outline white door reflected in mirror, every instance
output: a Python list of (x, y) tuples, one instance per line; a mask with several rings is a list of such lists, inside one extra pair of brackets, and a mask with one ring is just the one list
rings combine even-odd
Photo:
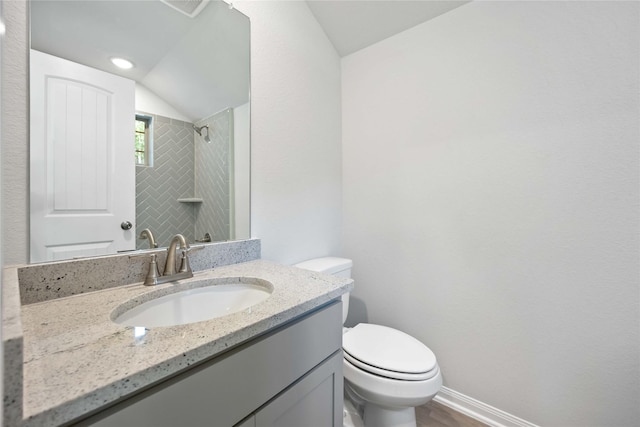
[(135, 217), (135, 168), (132, 155), (135, 89), (134, 81), (43, 53), (31, 50), (31, 140), (30, 144), (31, 220), (30, 246), (32, 262), (51, 261), (81, 256), (101, 255), (135, 249), (135, 226), (123, 227), (122, 224)]

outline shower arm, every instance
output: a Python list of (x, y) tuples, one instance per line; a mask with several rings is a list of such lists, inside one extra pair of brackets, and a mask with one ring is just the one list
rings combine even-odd
[[(192, 125), (193, 128), (198, 134), (199, 135), (204, 138), (205, 142), (210, 143), (211, 141), (209, 134), (209, 125), (207, 124), (200, 127), (195, 126), (197, 125)], [(202, 136), (202, 130), (205, 129), (207, 130), (206, 135)]]

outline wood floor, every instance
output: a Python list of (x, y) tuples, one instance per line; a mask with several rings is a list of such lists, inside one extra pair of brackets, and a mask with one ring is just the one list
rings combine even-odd
[(416, 415), (417, 427), (487, 427), (487, 425), (460, 413), (448, 407), (433, 401), (431, 401), (426, 404), (416, 408)]

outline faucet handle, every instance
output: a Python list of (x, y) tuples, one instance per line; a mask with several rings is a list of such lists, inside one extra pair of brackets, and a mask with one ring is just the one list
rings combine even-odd
[(150, 258), (151, 260), (149, 264), (149, 268), (143, 284), (149, 286), (158, 284), (158, 277), (160, 276), (157, 264), (157, 253), (144, 253), (142, 254), (129, 255), (129, 259), (142, 258)]
[(206, 232), (208, 233), (205, 233), (203, 238), (201, 239), (197, 239), (194, 241), (202, 243), (207, 243), (212, 242), (212, 239), (210, 233)]
[(179, 272), (183, 273), (184, 272), (191, 272), (191, 269), (188, 256), (190, 252), (195, 251), (202, 250), (205, 246), (203, 245), (196, 246), (190, 246), (181, 249), (182, 254), (181, 259), (181, 263), (180, 267)]

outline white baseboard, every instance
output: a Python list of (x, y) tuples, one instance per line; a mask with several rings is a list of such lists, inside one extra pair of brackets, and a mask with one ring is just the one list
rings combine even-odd
[(433, 400), (441, 404), (451, 408), (467, 416), (482, 422), (492, 427), (538, 427), (538, 426), (472, 398), (450, 389), (446, 387), (442, 387), (439, 393), (435, 396)]

